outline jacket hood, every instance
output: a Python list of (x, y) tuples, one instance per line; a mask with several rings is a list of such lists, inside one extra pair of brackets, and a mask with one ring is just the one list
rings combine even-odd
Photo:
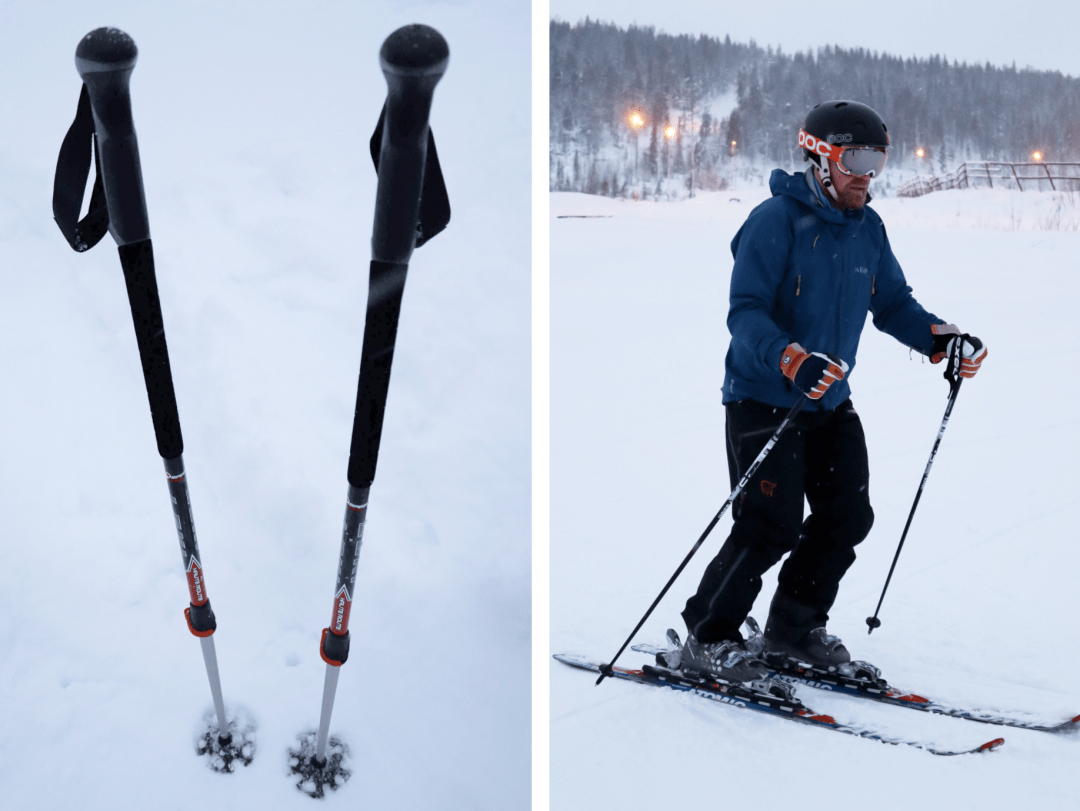
[[(769, 186), (773, 196), (788, 196), (811, 209), (820, 219), (837, 225), (844, 226), (861, 223), (865, 217), (866, 205), (859, 209), (843, 212), (821, 201), (809, 184), (807, 175), (803, 173), (789, 174), (781, 169), (774, 169), (770, 177)], [(867, 205), (871, 199), (869, 193), (867, 197)]]

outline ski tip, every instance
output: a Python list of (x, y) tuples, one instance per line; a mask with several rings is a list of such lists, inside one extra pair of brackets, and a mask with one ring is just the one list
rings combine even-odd
[(1080, 724), (1080, 715), (1075, 716), (1072, 720), (1071, 718), (1071, 723), (1076, 724)]
[(999, 748), (1004, 745), (1005, 741), (1004, 738), (997, 738), (984, 744), (977, 749), (978, 752), (992, 751)]
[(913, 704), (927, 704), (931, 703), (929, 699), (923, 697), (915, 694), (906, 694), (904, 695), (894, 696), (898, 700)]

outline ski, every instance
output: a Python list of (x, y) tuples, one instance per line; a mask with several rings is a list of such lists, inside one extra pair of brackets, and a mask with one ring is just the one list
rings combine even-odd
[[(1048, 723), (1015, 719), (998, 713), (958, 707), (894, 687), (880, 677), (880, 671), (875, 667), (862, 662), (853, 662), (852, 675), (832, 672), (788, 659), (776, 659), (767, 656), (763, 658), (771, 669), (769, 676), (793, 685), (803, 685), (830, 692), (982, 723), (1059, 734), (1075, 733), (1080, 727), (1080, 716), (1056, 723)], [(656, 656), (659, 664), (673, 650), (645, 644), (632, 646), (635, 651)], [(747, 642), (747, 648), (761, 647), (754, 642), (760, 639), (760, 629), (750, 617), (747, 622), (751, 635)]]
[[(759, 711), (770, 716), (893, 745), (905, 745), (923, 750), (935, 755), (952, 756), (993, 751), (1004, 744), (1004, 738), (998, 738), (971, 749), (953, 750), (937, 749), (923, 742), (886, 736), (867, 727), (839, 722), (831, 716), (816, 713), (790, 694), (789, 697), (755, 691), (745, 686), (686, 674), (658, 666), (645, 665), (639, 670), (611, 666), (609, 676), (634, 682), (686, 692), (730, 706)], [(555, 654), (554, 659), (570, 666), (599, 673), (602, 665), (581, 656), (569, 654)]]

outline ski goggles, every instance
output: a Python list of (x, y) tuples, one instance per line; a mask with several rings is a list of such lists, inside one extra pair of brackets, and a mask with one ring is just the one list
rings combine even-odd
[(800, 129), (798, 136), (799, 146), (807, 149), (817, 155), (831, 159), (845, 175), (877, 177), (885, 167), (888, 157), (887, 147), (872, 147), (860, 145), (840, 145), (830, 144)]

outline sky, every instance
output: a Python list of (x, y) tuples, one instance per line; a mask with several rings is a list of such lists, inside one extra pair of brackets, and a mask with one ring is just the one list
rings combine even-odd
[(859, 47), (906, 57), (928, 57), (936, 53), (961, 62), (1025, 66), (1080, 77), (1080, 53), (1075, 34), (1080, 28), (1080, 4), (1066, 0), (1049, 0), (1035, 4), (985, 0), (981, 2), (940, 2), (935, 4), (867, 3), (852, 5), (785, 0), (763, 0), (753, 3), (719, 3), (709, 0), (661, 3), (654, 0), (550, 0), (550, 16), (573, 24), (587, 17), (620, 25), (651, 25), (670, 34), (707, 34), (744, 42), (754, 39), (759, 46), (781, 46), (786, 53), (811, 50), (828, 44), (851, 48)]

